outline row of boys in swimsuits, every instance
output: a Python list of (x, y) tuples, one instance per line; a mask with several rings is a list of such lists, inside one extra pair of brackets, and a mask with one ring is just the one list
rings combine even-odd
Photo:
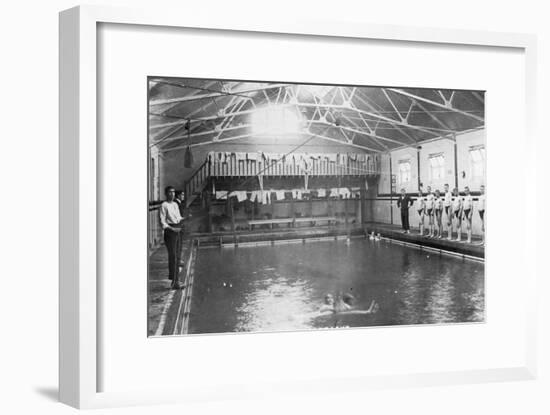
[[(452, 194), (449, 189), (449, 185), (445, 183), (443, 195), (439, 190), (432, 192), (431, 187), (427, 186), (427, 194), (424, 198), (422, 191), (420, 190), (417, 198), (413, 204), (419, 216), (419, 227), (420, 235), (434, 238), (442, 238), (444, 229), (443, 224), (443, 213), (445, 213), (446, 219), (447, 240), (452, 240), (453, 227), (456, 229), (457, 235), (456, 241), (461, 241), (462, 227), (463, 223), (466, 223), (467, 243), (471, 243), (472, 231), (472, 220), (474, 212), (474, 201), (468, 186), (464, 188), (464, 196), (460, 196), (457, 188), (454, 188)], [(484, 243), (485, 225), (484, 227), (486, 198), (485, 197), (485, 185), (480, 186), (480, 194), (477, 201), (476, 206), (481, 221), (483, 236), (482, 244)], [(428, 220), (428, 234), (424, 235), (424, 221), (427, 216)]]

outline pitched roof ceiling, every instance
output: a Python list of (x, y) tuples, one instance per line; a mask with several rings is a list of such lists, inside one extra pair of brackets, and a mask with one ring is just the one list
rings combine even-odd
[(415, 146), (423, 141), (441, 137), (453, 138), (453, 134), (484, 127), (484, 91), (380, 87), (366, 87), (213, 80), (178, 78), (149, 78), (149, 125), (150, 143), (163, 151), (189, 145), (193, 146), (249, 139), (253, 136), (250, 126), (250, 116), (256, 109), (269, 105), (285, 105), (294, 110), (304, 121), (303, 137), (313, 137), (375, 152), (382, 152), (406, 146)]

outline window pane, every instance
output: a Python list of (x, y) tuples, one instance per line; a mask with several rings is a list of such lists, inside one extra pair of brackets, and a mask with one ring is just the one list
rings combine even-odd
[(405, 183), (410, 181), (410, 162), (406, 161), (401, 161), (399, 164), (399, 179), (400, 183)]
[(444, 178), (444, 166), (445, 162), (444, 157), (441, 153), (436, 155), (431, 155), (429, 158), (430, 172), (432, 180), (438, 180)]
[(470, 155), (471, 169), (472, 177), (478, 179), (483, 178), (484, 174), (485, 162), (485, 148), (482, 146), (470, 149)]

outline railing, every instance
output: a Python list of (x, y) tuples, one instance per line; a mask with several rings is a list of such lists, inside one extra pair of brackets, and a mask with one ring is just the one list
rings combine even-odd
[(206, 184), (209, 177), (210, 177), (211, 163), (210, 159), (208, 156), (205, 161), (193, 174), (184, 184), (184, 188), (186, 199), (186, 206), (189, 207), (190, 205), (200, 193), (203, 189)]
[(266, 160), (262, 158), (258, 158), (257, 160), (239, 159), (235, 157), (225, 157), (223, 162), (215, 155), (210, 154), (207, 159), (209, 163), (210, 176), (217, 177), (240, 177), (255, 176), (260, 174), (266, 176), (298, 176), (306, 174), (310, 176), (370, 176), (379, 174), (379, 168), (377, 160), (372, 156), (363, 161), (348, 159), (345, 164), (340, 163), (323, 158), (319, 159), (313, 159), (307, 164), (301, 160), (290, 157), (284, 161), (280, 160)]
[(227, 157), (223, 157), (224, 161), (220, 160), (217, 153), (210, 153), (202, 164), (184, 184), (184, 189), (186, 197), (186, 204), (188, 208), (204, 188), (209, 177), (244, 177), (261, 175), (266, 176), (300, 176), (307, 175), (311, 177), (316, 176), (374, 176), (380, 173), (378, 160), (373, 156), (363, 155), (364, 159), (357, 155), (351, 158), (347, 155), (344, 163), (331, 160), (324, 156), (320, 156), (316, 159), (310, 158), (305, 162), (309, 156), (287, 157), (284, 161), (274, 158), (267, 160), (258, 154), (257, 159), (238, 158), (234, 155)]
[(148, 240), (148, 244), (150, 250), (156, 247), (161, 243), (163, 236), (162, 228), (160, 224), (159, 211), (160, 205), (156, 205), (152, 206), (149, 206), (149, 219)]

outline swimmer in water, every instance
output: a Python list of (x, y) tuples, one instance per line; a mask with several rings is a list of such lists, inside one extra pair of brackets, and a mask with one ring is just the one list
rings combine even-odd
[(339, 315), (344, 314), (371, 314), (377, 312), (379, 307), (377, 303), (373, 300), (367, 310), (363, 310), (353, 309), (353, 305), (354, 297), (350, 294), (346, 293), (346, 294), (338, 296), (337, 300), (330, 294), (326, 294), (323, 306), (320, 308), (319, 313), (324, 314), (335, 314)]

